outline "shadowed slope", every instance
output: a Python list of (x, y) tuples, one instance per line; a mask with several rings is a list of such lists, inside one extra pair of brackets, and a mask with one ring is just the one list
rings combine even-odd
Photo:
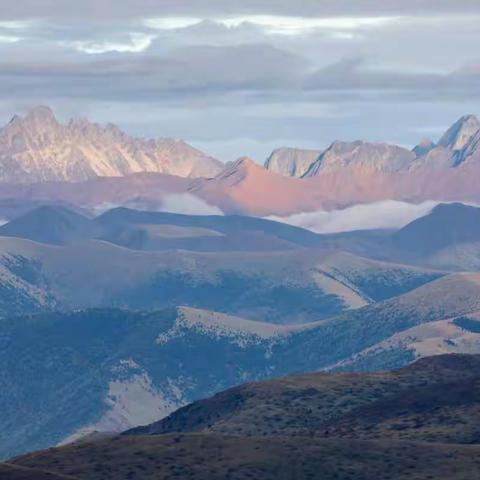
[(18, 465), (39, 466), (74, 475), (77, 480), (129, 480), (133, 479), (152, 480), (162, 479), (195, 480), (223, 480), (229, 478), (240, 480), (254, 479), (271, 480), (370, 480), (374, 478), (398, 480), (450, 479), (476, 480), (480, 469), (479, 446), (446, 445), (388, 441), (369, 441), (288, 437), (266, 438), (192, 434), (176, 434), (153, 437), (122, 437), (96, 443), (69, 446), (24, 456), (14, 461)]
[(372, 375), (336, 374), (312, 374), (292, 376), (264, 382), (243, 385), (182, 408), (163, 421), (110, 438), (78, 442), (58, 448), (31, 453), (11, 460), (12, 464), (32, 468), (40, 468), (71, 475), (80, 480), (107, 480), (173, 478), (203, 480), (233, 478), (239, 479), (258, 478), (269, 480), (312, 479), (369, 480), (373, 478), (388, 478), (394, 480), (452, 479), (475, 480), (480, 472), (480, 445), (464, 445), (479, 442), (479, 418), (480, 356), (442, 356), (420, 361), (402, 370)]
[(147, 435), (174, 432), (206, 432), (260, 436), (265, 435), (300, 435), (370, 439), (381, 438), (450, 443), (480, 443), (480, 356), (450, 355), (423, 359), (412, 365), (390, 373), (362, 374), (330, 374), (320, 373), (294, 376), (236, 387), (183, 408), (157, 423), (129, 431), (128, 435)]

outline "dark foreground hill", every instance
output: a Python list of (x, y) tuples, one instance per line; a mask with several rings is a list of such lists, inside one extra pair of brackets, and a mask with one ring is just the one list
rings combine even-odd
[(50, 472), (42, 470), (23, 467), (17, 465), (5, 464), (0, 464), (0, 479), (5, 480), (70, 480), (74, 480), (74, 477), (57, 474)]
[[(15, 464), (36, 468), (40, 466), (54, 472), (64, 472), (79, 480), (228, 480), (312, 480), (364, 480), (379, 479), (402, 480), (476, 480), (480, 471), (480, 446), (430, 444), (411, 442), (305, 438), (301, 437), (245, 437), (199, 434), (169, 435), (133, 437), (117, 437), (94, 443), (75, 444), (60, 448), (31, 454), (15, 460)], [(44, 480), (33, 472), (31, 477), (11, 476), (8, 480)], [(64, 477), (50, 477), (54, 480)]]
[[(398, 371), (372, 374), (336, 374), (314, 373), (243, 385), (181, 409), (162, 421), (144, 428), (132, 430), (123, 435), (78, 442), (58, 448), (28, 454), (10, 461), (12, 465), (71, 476), (77, 480), (170, 479), (218, 480), (223, 479), (349, 479), (353, 480), (386, 479), (438, 479), (475, 480), (480, 476), (480, 356), (446, 355), (419, 361)], [(31, 477), (12, 476), (11, 479), (36, 479), (33, 471)]]
[(127, 434), (136, 435), (182, 432), (206, 432), (260, 436), (291, 435), (369, 439), (383, 438), (445, 443), (480, 444), (480, 355), (443, 355), (423, 359), (400, 370), (368, 374), (347, 373), (343, 374), (317, 373), (291, 376), (257, 383), (246, 384), (220, 393), (208, 399), (196, 402), (178, 410), (165, 419), (151, 425), (130, 430)]

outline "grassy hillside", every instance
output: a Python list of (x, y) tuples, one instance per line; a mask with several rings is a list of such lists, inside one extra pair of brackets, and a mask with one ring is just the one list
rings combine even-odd
[(301, 437), (249, 438), (215, 435), (182, 434), (151, 437), (129, 437), (115, 438), (99, 442), (67, 446), (62, 448), (32, 454), (15, 460), (16, 465), (39, 467), (71, 475), (80, 480), (152, 480), (156, 479), (183, 480), (223, 480), (227, 478), (238, 480), (256, 479), (269, 480), (306, 480), (311, 479), (334, 480), (370, 480), (374, 478), (402, 480), (475, 480), (480, 470), (480, 447), (387, 441), (373, 441), (305, 438)]
[(112, 307), (147, 310), (175, 307), (182, 305), (218, 311), (251, 319), (277, 323), (303, 323), (333, 316), (346, 310), (404, 293), (440, 277), (442, 273), (418, 268), (373, 261), (351, 255), (304, 249), (285, 252), (227, 252), (205, 253), (179, 250), (163, 252), (145, 252), (132, 250), (101, 241), (89, 241), (62, 246), (45, 245), (27, 240), (0, 237), (0, 274), (2, 270), (12, 279), (5, 282), (0, 293), (0, 315), (31, 313), (56, 309), (66, 310), (96, 307)]
[(206, 432), (260, 436), (283, 435), (377, 439), (382, 438), (447, 443), (460, 443), (465, 444), (480, 443), (480, 356), (453, 355), (425, 358), (412, 365), (397, 371), (371, 374), (340, 374), (318, 373), (293, 376), (240, 386), (180, 409), (165, 419), (146, 427), (140, 427), (127, 433), (133, 435), (157, 434), (176, 432)]
[(475, 480), (480, 472), (480, 410), (479, 406), (480, 378), (480, 356), (446, 355), (425, 359), (398, 371), (373, 374), (336, 374), (314, 373), (243, 385), (180, 409), (165, 420), (120, 436), (98, 436), (61, 447), (23, 455), (3, 465), (4, 470), (11, 465), (68, 475), (78, 480), (185, 479), (276, 479), (369, 480), (373, 478), (396, 480), (454, 479)]

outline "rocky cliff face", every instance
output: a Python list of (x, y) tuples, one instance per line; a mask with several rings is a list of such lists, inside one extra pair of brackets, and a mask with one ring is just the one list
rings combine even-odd
[(467, 115), (462, 117), (449, 128), (441, 138), (438, 143), (438, 145), (457, 151), (465, 148), (472, 138), (480, 129), (480, 122), (478, 118), (473, 115)]
[(396, 146), (384, 144), (376, 144), (359, 141), (353, 142), (334, 142), (311, 166), (304, 176), (308, 177), (320, 175), (324, 172), (332, 172), (347, 169), (353, 169), (367, 172), (378, 171), (387, 173), (406, 170), (415, 158), (415, 154), (409, 150)]
[(110, 124), (104, 127), (83, 119), (75, 119), (64, 125), (58, 122), (53, 113), (48, 107), (37, 107), (24, 117), (15, 116), (0, 132), (0, 182), (29, 183), (48, 181), (80, 181), (101, 176), (117, 177), (140, 172), (155, 172), (193, 178), (214, 176), (221, 170), (222, 164), (185, 143), (184, 141), (175, 139), (155, 139), (149, 140), (130, 137), (114, 125)]
[(285, 176), (302, 177), (319, 156), (322, 152), (319, 150), (312, 150), (293, 148), (278, 148), (280, 149), (274, 150), (264, 165), (266, 169)]

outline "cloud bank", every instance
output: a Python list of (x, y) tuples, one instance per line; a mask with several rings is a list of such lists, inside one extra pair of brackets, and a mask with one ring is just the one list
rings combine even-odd
[(382, 229), (390, 229), (401, 228), (416, 219), (428, 214), (440, 202), (429, 201), (418, 204), (413, 204), (399, 201), (389, 200), (369, 204), (357, 205), (341, 210), (308, 212), (296, 214), (286, 217), (270, 217), (270, 219), (286, 223), (308, 229), (317, 233), (335, 233), (359, 230)]
[(92, 210), (95, 215), (100, 215), (111, 209), (122, 207), (130, 208), (135, 210), (154, 211), (191, 215), (224, 215), (222, 211), (217, 207), (209, 204), (202, 199), (194, 195), (187, 193), (182, 193), (178, 194), (170, 194), (163, 197), (161, 206), (159, 208), (157, 202), (151, 202), (146, 199), (133, 199), (123, 203), (104, 202), (93, 207)]
[(190, 215), (223, 215), (223, 212), (218, 207), (210, 205), (202, 199), (194, 195), (186, 193), (176, 194), (167, 195), (163, 200), (160, 211)]

